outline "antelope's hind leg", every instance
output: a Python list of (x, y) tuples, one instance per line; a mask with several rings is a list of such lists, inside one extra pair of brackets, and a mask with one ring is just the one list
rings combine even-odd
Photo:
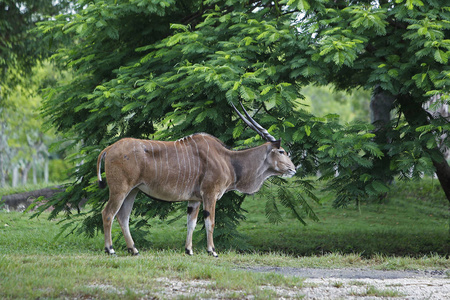
[[(111, 234), (111, 229), (114, 218), (121, 209), (124, 202), (131, 203), (130, 212), (133, 205), (135, 194), (133, 190), (131, 191), (127, 191), (126, 188), (120, 188), (109, 187), (109, 199), (102, 211), (103, 223), (103, 230), (105, 233), (105, 252), (114, 256), (116, 253), (113, 248)], [(133, 201), (125, 201), (125, 199), (132, 199)], [(129, 203), (124, 207), (128, 208)], [(128, 197), (132, 195), (133, 197)], [(119, 219), (119, 223), (121, 222)]]
[(131, 235), (129, 227), (129, 220), (131, 212), (138, 191), (137, 187), (131, 191), (125, 199), (117, 214), (117, 219), (121, 227), (127, 246), (128, 252), (133, 255), (139, 255), (139, 253), (135, 246), (134, 242)]
[(102, 212), (103, 225), (104, 229), (105, 245), (105, 252), (112, 255), (116, 254), (113, 248), (111, 235), (111, 231), (112, 225), (114, 218), (121, 207), (124, 201), (127, 196), (127, 193), (113, 191), (110, 187), (110, 197)]
[(197, 201), (189, 201), (187, 211), (187, 236), (185, 248), (185, 253), (189, 255), (193, 255), (192, 242), (193, 233), (195, 229), (200, 205), (201, 202)]

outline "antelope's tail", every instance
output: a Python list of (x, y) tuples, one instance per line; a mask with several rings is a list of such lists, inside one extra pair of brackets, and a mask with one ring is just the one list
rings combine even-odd
[(102, 189), (106, 187), (106, 182), (102, 180), (101, 163), (102, 160), (104, 160), (104, 158), (106, 155), (107, 151), (109, 147), (105, 149), (99, 154), (97, 162), (97, 167), (98, 183), (100, 188)]

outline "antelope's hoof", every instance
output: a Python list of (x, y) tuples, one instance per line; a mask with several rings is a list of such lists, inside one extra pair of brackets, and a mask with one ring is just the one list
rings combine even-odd
[(208, 253), (209, 255), (214, 257), (217, 258), (218, 258), (218, 254), (214, 251), (208, 251)]
[(188, 256), (193, 256), (193, 250), (188, 250), (190, 249), (185, 248), (185, 254), (190, 255)]
[[(136, 249), (130, 248), (126, 249), (128, 250), (128, 253), (134, 256), (138, 256), (139, 254), (139, 253)], [(133, 251), (136, 250), (136, 252)]]
[(105, 247), (105, 253), (106, 253), (111, 256), (116, 256), (116, 253), (112, 247), (112, 245), (109, 249)]

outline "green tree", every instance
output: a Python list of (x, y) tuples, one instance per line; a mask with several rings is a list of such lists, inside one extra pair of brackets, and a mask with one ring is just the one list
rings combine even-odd
[[(92, 235), (101, 225), (100, 210), (108, 196), (105, 192), (96, 190), (94, 163), (101, 149), (123, 137), (129, 136), (172, 140), (191, 133), (204, 131), (213, 134), (229, 145), (244, 132), (244, 127), (230, 109), (229, 101), (246, 100), (249, 104), (262, 93), (268, 104), (266, 108), (274, 110), (276, 105), (286, 114), (284, 118), (263, 114), (261, 121), (265, 126), (294, 126), (287, 119), (297, 119), (292, 108), (297, 97), (296, 88), (290, 83), (278, 79), (277, 69), (283, 68), (283, 62), (278, 59), (277, 48), (289, 46), (273, 40), (274, 48), (257, 46), (256, 38), (266, 26), (273, 27), (255, 20), (277, 14), (271, 7), (259, 12), (254, 20), (247, 13), (250, 8), (244, 3), (236, 5), (237, 12), (222, 3), (223, 9), (213, 3), (194, 1), (190, 2), (162, 1), (155, 3), (151, 1), (133, 2), (124, 1), (86, 2), (80, 1), (80, 7), (86, 6), (79, 14), (61, 16), (52, 21), (40, 24), (42, 31), (47, 33), (46, 37), (52, 39), (67, 35), (77, 42), (59, 50), (54, 56), (58, 61), (71, 67), (75, 73), (73, 81), (50, 92), (46, 101), (45, 112), (58, 130), (69, 133), (72, 142), (68, 147), (81, 144), (82, 151), (76, 159), (85, 162), (74, 171), (78, 181), (63, 194), (64, 201), (49, 202), (56, 207), (53, 214), (75, 205), (83, 198), (89, 198), (93, 207), (80, 227)], [(244, 216), (240, 207), (244, 197), (230, 192), (218, 203), (216, 239), (223, 242), (237, 241), (235, 227)], [(297, 218), (303, 222), (304, 212), (315, 218), (303, 195), (284, 186), (279, 192), (284, 206), (291, 207)], [(135, 213), (145, 219), (156, 216), (163, 218), (178, 204), (162, 204), (154, 201), (149, 205), (147, 199), (137, 199)], [(241, 41), (244, 28), (238, 27), (240, 19), (255, 21), (251, 40)], [(260, 142), (258, 137), (245, 131), (246, 144)], [(297, 180), (308, 191), (311, 187), (307, 181)], [(264, 67), (261, 57), (274, 61)], [(255, 68), (263, 68), (262, 72), (252, 74)], [(279, 136), (289, 140), (288, 135), (279, 132)], [(254, 103), (259, 106), (265, 102), (260, 100)]]
[[(33, 176), (33, 183), (37, 183), (38, 179), (48, 182), (49, 178), (49, 160), (51, 152), (49, 146), (58, 140), (54, 130), (49, 129), (44, 126), (44, 119), (40, 114), (40, 108), (42, 100), (41, 93), (42, 89), (54, 85), (57, 81), (62, 82), (68, 76), (67, 72), (61, 72), (51, 64), (47, 62), (37, 64), (26, 77), (23, 77), (17, 69), (9, 69), (10, 75), (18, 78), (19, 83), (12, 87), (6, 95), (5, 100), (6, 105), (1, 108), (3, 112), (2, 158), (3, 160), (2, 177), (4, 181), (1, 186), (5, 185), (8, 176), (12, 186), (20, 184), (26, 184), (29, 177), (29, 172), (31, 169)], [(21, 176), (20, 183), (18, 177)]]
[[(71, 1), (61, 0), (56, 2), (49, 0), (0, 0), (0, 186), (6, 185), (6, 178), (7, 168), (11, 167), (12, 157), (15, 156), (15, 151), (9, 146), (8, 141), (11, 133), (18, 133), (10, 128), (13, 125), (8, 123), (12, 115), (16, 115), (22, 108), (33, 107), (35, 102), (31, 98), (29, 106), (26, 99), (19, 104), (14, 101), (24, 96), (17, 94), (22, 90), (31, 91), (26, 87), (32, 80), (27, 76), (32, 73), (32, 68), (41, 60), (45, 59), (49, 55), (48, 46), (43, 44), (36, 34), (30, 31), (35, 28), (36, 23), (47, 19), (51, 16), (69, 10)], [(32, 122), (30, 118), (24, 117), (28, 120)], [(28, 152), (33, 151), (28, 148)]]
[[(315, 76), (342, 89), (361, 86), (367, 88), (377, 87), (374, 92), (385, 94), (393, 99), (398, 119), (386, 129), (386, 139), (377, 141), (386, 158), (376, 161), (370, 175), (359, 174), (366, 180), (375, 174), (385, 173), (387, 178), (399, 173), (403, 176), (419, 176), (425, 172), (435, 171), (447, 197), (450, 201), (450, 168), (437, 144), (438, 136), (449, 129), (449, 121), (442, 117), (432, 117), (422, 106), (434, 95), (441, 95), (440, 103), (449, 103), (448, 85), (450, 80), (448, 58), (450, 54), (450, 8), (439, 1), (399, 1), (380, 1), (370, 4), (364, 1), (311, 2), (311, 7), (298, 23), (300, 30), (306, 34), (309, 46), (308, 53), (310, 65), (317, 67), (311, 76)], [(382, 191), (381, 182), (377, 182), (378, 187)]]
[[(304, 187), (295, 191), (282, 184), (277, 192), (279, 203), (270, 198), (266, 205), (269, 218), (274, 221), (281, 219), (276, 209), (279, 204), (289, 207), (301, 221), (305, 215), (315, 217), (303, 195), (314, 197), (309, 182), (301, 179), (320, 170), (322, 178), (330, 180), (329, 188), (334, 190), (337, 205), (344, 205), (350, 200), (359, 200), (388, 191), (385, 181), (396, 174), (415, 176), (436, 170), (445, 190), (448, 167), (435, 143), (438, 132), (448, 131), (448, 120), (430, 118), (420, 106), (433, 94), (442, 94), (441, 101), (447, 102), (448, 70), (449, 10), (437, 1), (387, 1), (383, 2), (306, 0), (263, 1), (217, 0), (193, 1), (79, 1), (77, 8), (79, 14), (62, 15), (39, 26), (47, 41), (70, 37), (73, 42), (57, 50), (54, 59), (74, 69), (75, 75), (71, 82), (51, 90), (46, 99), (45, 112), (57, 130), (69, 134), (68, 148), (80, 144), (82, 150), (76, 158), (84, 163), (75, 170), (76, 182), (62, 194), (64, 200), (47, 203), (55, 206), (52, 216), (65, 209), (71, 219), (71, 208), (86, 196), (91, 200), (92, 211), (83, 213), (82, 231), (92, 234), (100, 227), (99, 212), (108, 195), (95, 187), (95, 162), (100, 149), (125, 136), (171, 140), (194, 132), (205, 131), (215, 135), (228, 144), (239, 138), (243, 146), (260, 142), (234, 115), (229, 103), (244, 102), (246, 106), (274, 136), (281, 137), (290, 148), (294, 161), (299, 167), (297, 179), (289, 184)], [(399, 117), (388, 129), (389, 143), (376, 141), (373, 126), (363, 121), (342, 125), (335, 114), (318, 117), (312, 115), (299, 104), (301, 88), (312, 83), (318, 85), (332, 84), (337, 89), (346, 90), (359, 87), (372, 89), (377, 86), (394, 97)], [(217, 233), (225, 240), (233, 234), (235, 226), (244, 217), (240, 208), (243, 198), (231, 193), (218, 204), (223, 213), (221, 222), (228, 227)], [(159, 203), (144, 206), (142, 198), (137, 204), (136, 214), (146, 218), (158, 215), (165, 218), (174, 205), (164, 206)]]
[(0, 83), (4, 80), (10, 68), (15, 68), (26, 73), (34, 66), (37, 60), (42, 59), (48, 56), (47, 47), (41, 43), (41, 40), (33, 33), (29, 31), (35, 28), (37, 22), (45, 20), (50, 16), (55, 15), (68, 10), (72, 1), (60, 0), (55, 2), (50, 0), (0, 0)]

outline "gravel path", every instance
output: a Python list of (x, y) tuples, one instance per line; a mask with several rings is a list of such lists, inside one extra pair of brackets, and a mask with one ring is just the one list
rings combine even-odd
[(257, 272), (273, 272), (282, 274), (288, 276), (294, 276), (308, 278), (330, 278), (345, 279), (382, 279), (415, 278), (440, 278), (442, 279), (449, 278), (446, 271), (442, 270), (424, 271), (415, 270), (407, 271), (389, 271), (381, 270), (359, 269), (355, 268), (337, 269), (304, 268), (280, 267), (258, 266), (254, 267), (244, 268), (247, 270)]
[[(385, 299), (395, 297), (395, 299), (426, 299), (441, 300), (450, 299), (450, 279), (448, 271), (439, 270), (431, 271), (387, 271), (363, 269), (323, 269), (301, 268), (279, 267), (252, 267), (247, 269), (256, 272), (273, 272), (282, 274), (288, 276), (296, 276), (306, 278), (304, 288), (301, 289), (300, 294), (306, 299)], [(299, 291), (279, 290), (280, 298), (290, 298), (299, 295)]]
[[(315, 299), (319, 300), (338, 299), (372, 300), (385, 299), (397, 299), (420, 300), (426, 299), (437, 300), (443, 300), (450, 299), (450, 279), (448, 271), (385, 271), (362, 269), (323, 269), (255, 266), (241, 269), (256, 272), (273, 272), (282, 274), (286, 276), (297, 276), (305, 279), (301, 287), (292, 287), (288, 288), (269, 285), (258, 286), (263, 290), (270, 290), (272, 295), (276, 294), (275, 299)], [(135, 291), (147, 296), (142, 299), (249, 299), (254, 300), (255, 296), (245, 291), (235, 291), (219, 290), (214, 288), (214, 282), (209, 280), (184, 280), (164, 278), (157, 278), (157, 290), (146, 291), (146, 290)], [(93, 289), (100, 289), (105, 292), (116, 295), (126, 295), (128, 290), (115, 288), (113, 285), (93, 284), (86, 287)]]

